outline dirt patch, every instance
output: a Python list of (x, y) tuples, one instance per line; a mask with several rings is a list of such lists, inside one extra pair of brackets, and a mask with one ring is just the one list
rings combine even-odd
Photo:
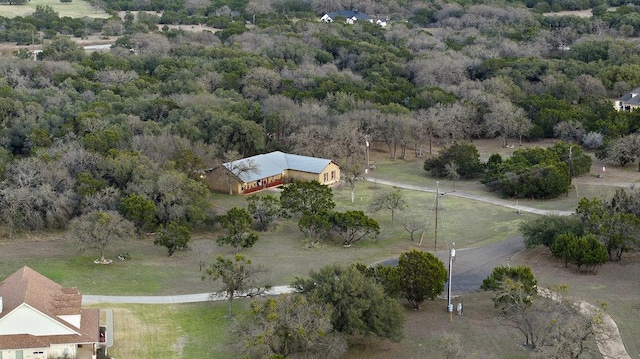
[(575, 16), (583, 18), (589, 18), (593, 16), (593, 15), (590, 8), (586, 10), (564, 11), (545, 13), (542, 15), (547, 16)]

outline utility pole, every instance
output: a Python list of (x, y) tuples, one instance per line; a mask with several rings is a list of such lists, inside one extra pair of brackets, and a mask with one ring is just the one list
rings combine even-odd
[(435, 212), (435, 221), (434, 242), (434, 251), (437, 251), (437, 245), (438, 225), (438, 221), (439, 193), (439, 181), (437, 181), (436, 184), (436, 191)]
[(456, 253), (455, 249), (453, 248), (454, 244), (452, 242), (451, 246), (449, 258), (449, 275), (448, 284), (447, 303), (448, 301), (447, 309), (449, 313), (453, 313), (453, 306), (451, 303), (452, 277), (452, 271), (453, 263), (455, 259)]

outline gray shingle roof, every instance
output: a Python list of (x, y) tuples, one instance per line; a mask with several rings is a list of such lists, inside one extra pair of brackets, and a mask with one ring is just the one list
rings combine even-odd
[(639, 87), (625, 94), (619, 98), (619, 101), (622, 101), (623, 103), (632, 104), (636, 104), (640, 103), (640, 87)]
[(351, 11), (343, 10), (343, 11), (333, 12), (326, 14), (332, 19), (334, 19), (338, 16), (342, 16), (346, 18), (354, 18), (361, 20), (369, 20), (373, 19), (373, 17), (364, 13), (360, 12), (356, 10)]
[[(241, 180), (245, 182), (253, 182), (268, 177), (277, 175), (282, 173), (286, 170), (293, 170), (311, 173), (321, 173), (331, 162), (332, 160), (284, 153), (279, 151), (258, 155), (235, 161), (229, 162), (223, 164), (226, 168), (235, 174)], [(240, 169), (250, 167), (255, 164), (256, 171), (248, 171), (244, 172)]]

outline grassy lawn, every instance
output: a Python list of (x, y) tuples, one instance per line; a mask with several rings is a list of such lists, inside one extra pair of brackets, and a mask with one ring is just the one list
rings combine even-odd
[(62, 3), (58, 0), (31, 0), (23, 5), (16, 5), (0, 4), (0, 12), (3, 17), (11, 18), (18, 16), (26, 16), (32, 14), (38, 5), (46, 6), (46, 5), (50, 6), (58, 13), (60, 17), (68, 16), (74, 18), (90, 17), (95, 18), (107, 18), (111, 17), (107, 13), (100, 9), (92, 6), (89, 2), (82, 0), (74, 0), (70, 3)]
[[(229, 353), (225, 347), (232, 321), (225, 317), (227, 310), (226, 302), (214, 302), (177, 305), (115, 305), (111, 306), (114, 312), (114, 346), (108, 350), (108, 354), (116, 358), (152, 358), (156, 359), (195, 358), (218, 358), (222, 359), (233, 357), (233, 353)], [(234, 305), (240, 310), (245, 306), (246, 302), (239, 301)]]
[[(497, 313), (488, 293), (480, 292), (456, 298), (456, 302), (462, 300), (465, 304), (465, 316), (449, 315), (445, 310), (445, 300), (426, 301), (419, 312), (405, 307), (405, 335), (401, 343), (360, 337), (350, 339), (350, 349), (345, 358), (352, 359), (423, 358), (446, 358), (442, 339), (446, 336), (457, 336), (460, 340), (461, 358), (529, 358), (529, 350), (521, 346), (523, 338), (518, 332), (494, 319)], [(115, 343), (108, 353), (117, 358), (137, 357), (170, 358), (225, 358), (234, 357), (226, 346), (233, 321), (226, 317), (227, 307), (225, 302), (176, 305), (111, 305), (114, 311)], [(243, 309), (247, 309), (247, 301), (234, 301), (235, 312), (239, 315)], [(583, 358), (600, 358), (596, 355)]]

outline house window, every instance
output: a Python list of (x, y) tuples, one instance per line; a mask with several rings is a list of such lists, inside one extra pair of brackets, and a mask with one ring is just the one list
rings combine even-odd
[(331, 179), (334, 180), (336, 179), (336, 171), (332, 171), (331, 174)]
[(329, 173), (328, 175), (328, 173), (324, 173), (324, 182), (327, 182), (328, 180)]
[(15, 358), (18, 359), (24, 359), (23, 354), (23, 350), (16, 350), (15, 353)]

